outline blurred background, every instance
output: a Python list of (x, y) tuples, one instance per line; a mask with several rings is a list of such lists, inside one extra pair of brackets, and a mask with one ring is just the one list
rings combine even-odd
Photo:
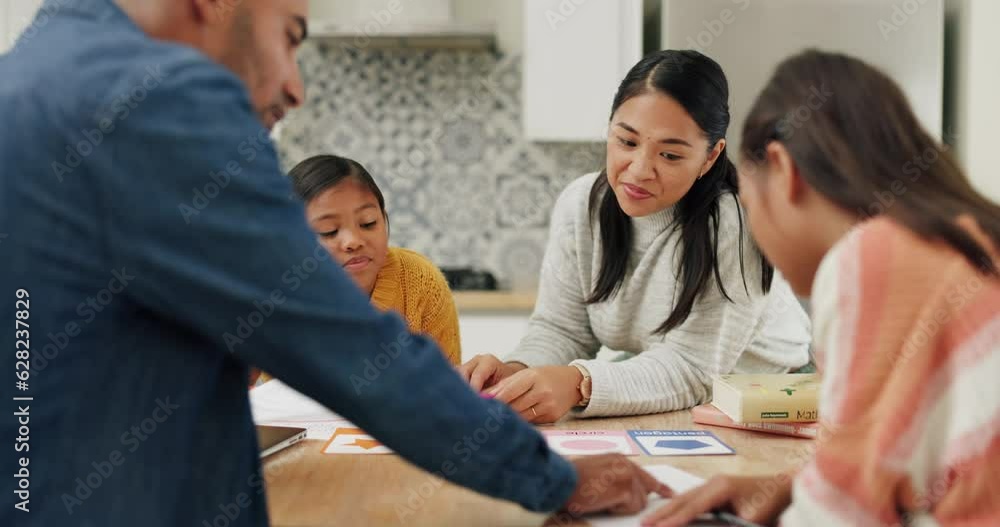
[[(1000, 178), (987, 160), (993, 124), (1000, 120), (1000, 33), (993, 27), (1000, 19), (1000, 2), (985, 0), (311, 0), (310, 38), (299, 55), (307, 92), (306, 107), (290, 114), (275, 136), (285, 169), (314, 154), (332, 153), (356, 159), (368, 168), (384, 191), (391, 220), (391, 244), (417, 249), (447, 270), (456, 289), (501, 289), (499, 293), (458, 292), (464, 348), (475, 352), (504, 352), (514, 347), (530, 312), (547, 234), (548, 215), (561, 189), (572, 179), (603, 168), (605, 136), (612, 96), (623, 75), (646, 52), (662, 48), (696, 49), (720, 62), (729, 79), (731, 92), (730, 145), (738, 147), (741, 124), (754, 97), (780, 60), (808, 46), (848, 52), (881, 67), (901, 84), (925, 126), (957, 154), (975, 185), (995, 200), (1000, 200)], [(0, 0), (0, 53), (47, 23), (44, 13), (34, 19), (42, 0)]]

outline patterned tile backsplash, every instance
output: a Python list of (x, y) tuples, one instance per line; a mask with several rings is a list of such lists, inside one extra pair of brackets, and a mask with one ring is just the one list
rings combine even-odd
[(300, 62), (306, 85), (307, 104), (291, 114), (284, 125), (278, 145), (286, 170), (310, 155), (331, 153), (356, 159), (372, 173), (386, 197), (391, 227), (391, 243), (421, 252), (443, 267), (475, 267), (493, 272), (503, 288), (528, 289), (535, 287), (547, 236), (547, 226), (553, 202), (566, 184), (580, 175), (600, 169), (604, 163), (604, 145), (588, 143), (535, 143), (524, 139), (521, 126), (521, 58), (482, 51), (407, 49), (345, 49), (332, 43), (312, 42), (301, 51)]

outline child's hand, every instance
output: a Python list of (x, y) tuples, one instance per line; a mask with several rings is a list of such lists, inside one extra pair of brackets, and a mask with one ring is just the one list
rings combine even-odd
[(583, 379), (580, 370), (573, 366), (546, 366), (542, 367), (524, 369), (504, 379), (487, 391), (487, 395), (493, 395), (495, 399), (508, 404), (526, 420), (533, 423), (551, 423), (557, 421), (581, 401), (579, 386)]
[(716, 476), (703, 485), (671, 499), (669, 503), (642, 520), (642, 527), (671, 527), (687, 525), (701, 514), (721, 508), (733, 511), (737, 516), (752, 522), (765, 525), (774, 524), (779, 516), (788, 506), (791, 500), (791, 478), (787, 473), (768, 476), (757, 477)]
[(519, 363), (505, 364), (492, 354), (482, 354), (474, 357), (457, 369), (459, 373), (471, 386), (477, 392), (490, 387), (526, 367)]

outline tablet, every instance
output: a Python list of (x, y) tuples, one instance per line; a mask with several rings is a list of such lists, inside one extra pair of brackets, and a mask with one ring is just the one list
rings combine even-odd
[(262, 425), (257, 425), (256, 427), (261, 458), (268, 456), (302, 440), (306, 438), (307, 430), (304, 428)]

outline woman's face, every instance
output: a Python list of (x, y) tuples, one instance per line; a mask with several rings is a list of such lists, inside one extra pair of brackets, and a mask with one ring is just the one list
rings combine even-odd
[(349, 178), (325, 190), (305, 205), (308, 223), (319, 236), (321, 242), (334, 258), (367, 294), (371, 295), (378, 274), (386, 261), (388, 249), (388, 231), (385, 217), (374, 194), (354, 178)]
[(657, 92), (647, 92), (627, 100), (617, 110), (611, 118), (607, 148), (607, 171), (608, 181), (623, 211), (631, 217), (642, 217), (662, 210), (674, 205), (687, 193), (696, 180), (710, 169), (725, 145), (724, 139), (710, 146), (703, 131), (680, 104), (670, 97)]

